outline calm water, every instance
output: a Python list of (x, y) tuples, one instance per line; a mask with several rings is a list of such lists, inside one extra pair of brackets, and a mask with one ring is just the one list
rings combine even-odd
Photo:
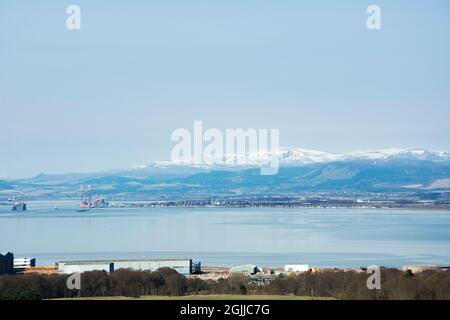
[[(0, 206), (0, 252), (11, 251), (18, 257), (36, 257), (39, 265), (53, 264), (57, 260), (80, 259), (102, 259), (168, 257), (187, 257), (202, 261), (203, 265), (234, 265), (244, 263), (252, 263), (263, 266), (279, 266), (292, 263), (302, 263), (323, 267), (366, 266), (372, 264), (397, 267), (409, 263), (426, 263), (450, 265), (450, 211), (327, 209), (186, 209), (177, 208), (147, 209), (94, 209), (84, 213), (77, 213), (77, 202), (28, 202), (29, 211), (14, 214), (8, 206)], [(56, 204), (59, 210), (52, 210)]]

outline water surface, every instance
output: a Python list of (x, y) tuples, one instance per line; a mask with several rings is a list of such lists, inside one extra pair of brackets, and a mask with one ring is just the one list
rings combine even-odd
[(252, 263), (263, 266), (276, 266), (299, 263), (322, 267), (355, 267), (373, 264), (396, 267), (408, 263), (450, 265), (450, 211), (439, 211), (360, 209), (319, 209), (249, 208), (241, 209), (209, 208), (190, 209), (178, 208), (116, 208), (94, 209), (78, 214), (77, 203), (72, 201), (46, 202), (28, 202), (28, 212), (12, 212), (9, 206), (0, 206), (0, 252), (11, 251), (18, 257), (36, 257), (38, 265), (50, 265), (59, 260), (82, 259), (114, 259), (172, 257), (186, 257), (202, 261), (203, 265), (234, 265), (244, 263)]

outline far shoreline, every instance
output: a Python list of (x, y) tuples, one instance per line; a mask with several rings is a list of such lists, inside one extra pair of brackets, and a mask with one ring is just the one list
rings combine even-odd
[[(450, 212), (450, 205), (426, 205), (420, 204), (398, 205), (387, 206), (375, 205), (372, 206), (368, 205), (323, 205), (319, 206), (294, 204), (290, 205), (277, 205), (265, 204), (231, 205), (221, 204), (217, 205), (205, 204), (186, 204), (186, 202), (205, 201), (203, 200), (178, 200), (160, 201), (122, 200), (120, 202), (112, 201), (108, 206), (100, 208), (93, 207), (89, 209), (101, 210), (104, 209), (315, 209), (338, 210), (346, 209), (355, 210), (403, 210), (426, 211), (441, 211)], [(73, 202), (76, 208), (78, 208), (77, 204), (80, 199), (37, 199), (26, 201), (29, 203), (52, 203)], [(8, 202), (0, 202), (0, 206), (7, 206), (12, 205)], [(53, 205), (51, 208), (54, 209)]]

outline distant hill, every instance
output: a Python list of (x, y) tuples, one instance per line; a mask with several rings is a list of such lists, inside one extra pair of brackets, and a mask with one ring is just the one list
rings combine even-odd
[(295, 194), (306, 192), (358, 193), (371, 192), (450, 192), (450, 155), (446, 152), (437, 152), (420, 149), (389, 149), (377, 151), (359, 152), (337, 155), (295, 148), (282, 148), (280, 152), (280, 168), (278, 174), (270, 176), (260, 176), (259, 161), (270, 154), (257, 157), (246, 166), (189, 164), (180, 164), (168, 162), (157, 162), (131, 169), (94, 173), (76, 173), (56, 175), (41, 174), (33, 178), (9, 181), (0, 181), (0, 189), (14, 189), (22, 191), (30, 198), (48, 198), (79, 197), (79, 185), (92, 185), (94, 192), (110, 197), (119, 196), (126, 198), (153, 199), (162, 199), (236, 195)]

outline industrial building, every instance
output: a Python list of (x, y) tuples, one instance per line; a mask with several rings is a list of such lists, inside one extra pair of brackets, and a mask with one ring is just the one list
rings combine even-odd
[(13, 263), (14, 272), (17, 273), (22, 273), (28, 268), (37, 266), (36, 265), (36, 260), (33, 258), (14, 258)]
[(246, 264), (244, 265), (240, 265), (231, 267), (229, 271), (231, 273), (239, 273), (241, 274), (252, 275), (262, 271), (262, 270), (255, 265), (250, 264)]
[(291, 264), (289, 265), (285, 265), (284, 271), (287, 272), (306, 272), (310, 270), (310, 269), (309, 265), (305, 264)]
[(56, 263), (59, 273), (68, 274), (76, 273), (76, 272), (80, 273), (90, 271), (99, 271), (114, 272), (114, 263), (110, 261), (103, 261), (97, 260), (99, 261), (63, 261)]
[(0, 275), (5, 274), (13, 274), (14, 272), (14, 255), (10, 252), (9, 251), (6, 255), (0, 254)]
[(402, 270), (406, 272), (406, 271), (410, 271), (412, 273), (418, 273), (429, 270), (446, 270), (450, 269), (450, 266), (441, 266), (425, 264), (426, 265), (406, 265), (402, 266)]
[(57, 263), (59, 272), (65, 274), (71, 274), (77, 272), (84, 272), (97, 270), (101, 271), (112, 272), (119, 269), (128, 269), (142, 271), (154, 271), (160, 268), (167, 267), (175, 270), (182, 275), (186, 275), (201, 272), (201, 267), (200, 262), (193, 263), (191, 259), (146, 259), (144, 260), (99, 260), (77, 261), (62, 261)]

